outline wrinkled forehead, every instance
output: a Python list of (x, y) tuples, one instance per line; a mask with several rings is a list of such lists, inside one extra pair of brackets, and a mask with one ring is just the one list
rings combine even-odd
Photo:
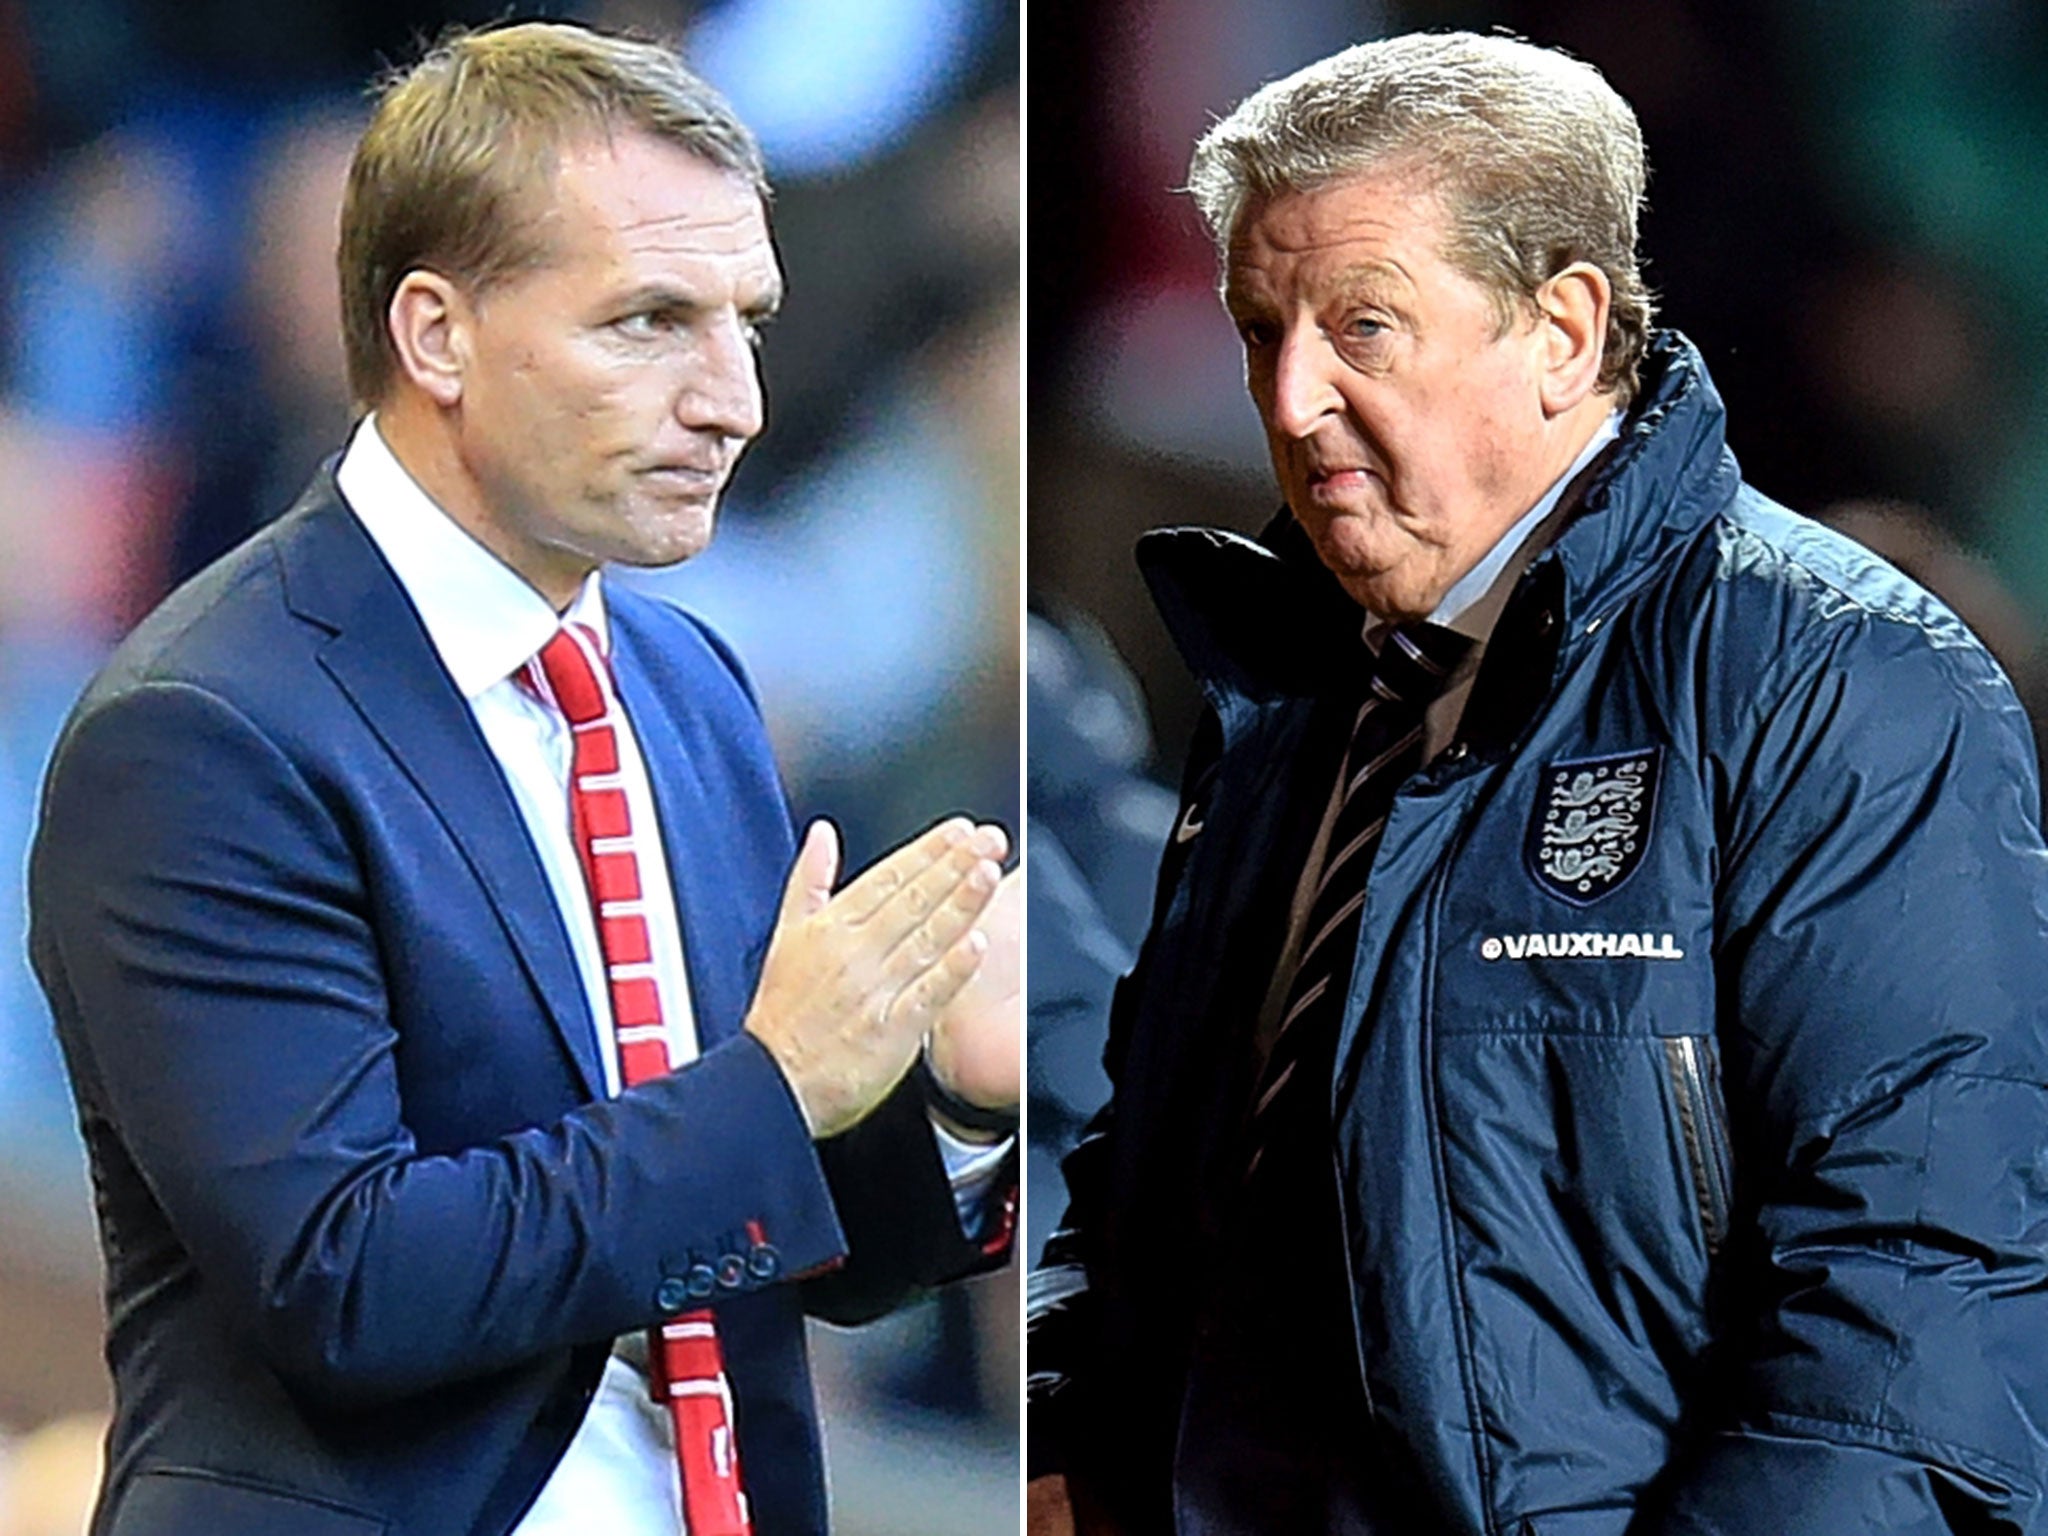
[(1447, 215), (1437, 181), (1398, 165), (1329, 179), (1305, 188), (1289, 187), (1254, 194), (1244, 202), (1223, 253), (1220, 287), (1225, 304), (1233, 308), (1269, 296), (1275, 287), (1296, 287), (1304, 283), (1369, 290), (1411, 287), (1418, 266), (1442, 260), (1448, 228)]
[(1230, 209), (1229, 225), (1217, 240), (1219, 254), (1227, 259), (1229, 249), (1242, 238), (1249, 226), (1273, 206), (1293, 199), (1317, 197), (1362, 184), (1415, 196), (1432, 195), (1442, 207), (1449, 205), (1454, 169), (1413, 146), (1397, 145), (1331, 157), (1310, 165), (1241, 163), (1236, 198)]

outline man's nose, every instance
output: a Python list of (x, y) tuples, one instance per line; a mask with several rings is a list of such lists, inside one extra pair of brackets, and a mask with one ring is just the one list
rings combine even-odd
[(1307, 321), (1288, 326), (1276, 345), (1268, 415), (1271, 428), (1291, 438), (1305, 437), (1326, 415), (1343, 409), (1343, 400), (1334, 381), (1339, 362), (1322, 327)]
[(676, 416), (684, 425), (697, 430), (714, 431), (732, 439), (749, 440), (759, 435), (765, 423), (765, 407), (757, 353), (750, 324), (736, 312), (730, 311), (706, 320), (687, 376), (678, 396)]

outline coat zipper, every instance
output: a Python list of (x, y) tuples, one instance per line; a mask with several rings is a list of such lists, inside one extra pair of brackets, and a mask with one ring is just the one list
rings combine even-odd
[(1726, 1155), (1716, 1092), (1704, 1043), (1698, 1035), (1667, 1037), (1663, 1043), (1673, 1087), (1697, 1211), (1708, 1256), (1717, 1254), (1727, 1234), (1729, 1203)]

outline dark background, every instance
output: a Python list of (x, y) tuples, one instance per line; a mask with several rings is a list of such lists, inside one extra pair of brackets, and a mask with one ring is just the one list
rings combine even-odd
[(1844, 518), (1964, 609), (2033, 701), (2041, 625), (2048, 617), (2048, 296), (2048, 8), (2028, 0), (1528, 0), (1524, 3), (1257, 4), (1257, 0), (1040, 0), (1031, 7), (1029, 568), (1035, 603), (1096, 615), (1137, 670), (1151, 701), (1169, 778), (1196, 708), (1130, 564), (1130, 542), (1145, 527), (1195, 521), (1255, 530), (1277, 506), (1231, 333), (1213, 299), (1214, 256), (1181, 185), (1193, 137), (1257, 85), (1352, 42), (1407, 29), (1502, 27), (1593, 61), (1639, 112), (1653, 167), (1642, 241), (1663, 322), (1692, 336), (1728, 402), (1731, 445), (1752, 484), (1798, 510)]

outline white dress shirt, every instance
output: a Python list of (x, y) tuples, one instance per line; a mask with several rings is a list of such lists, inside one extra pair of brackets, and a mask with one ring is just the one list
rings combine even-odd
[[(610, 644), (601, 573), (592, 573), (565, 615), (449, 518), (399, 463), (369, 417), (357, 429), (336, 474), (342, 496), (394, 572), (508, 782), (568, 935), (590, 1009), (609, 1093), (619, 1092), (620, 1080), (603, 956), (571, 830), (568, 789), (572, 744), (567, 722), (514, 678), (565, 621), (582, 622)], [(684, 1529), (672, 1422), (637, 1370), (614, 1355), (581, 1427), (514, 1536), (675, 1536)], [(672, 1065), (681, 1066), (699, 1054), (684, 953), (662, 839), (638, 839), (652, 956)], [(935, 1128), (965, 1228), (978, 1229), (983, 1202), (1009, 1145), (970, 1146)], [(660, 827), (644, 760), (629, 721), (619, 733), (620, 778), (636, 828)]]

